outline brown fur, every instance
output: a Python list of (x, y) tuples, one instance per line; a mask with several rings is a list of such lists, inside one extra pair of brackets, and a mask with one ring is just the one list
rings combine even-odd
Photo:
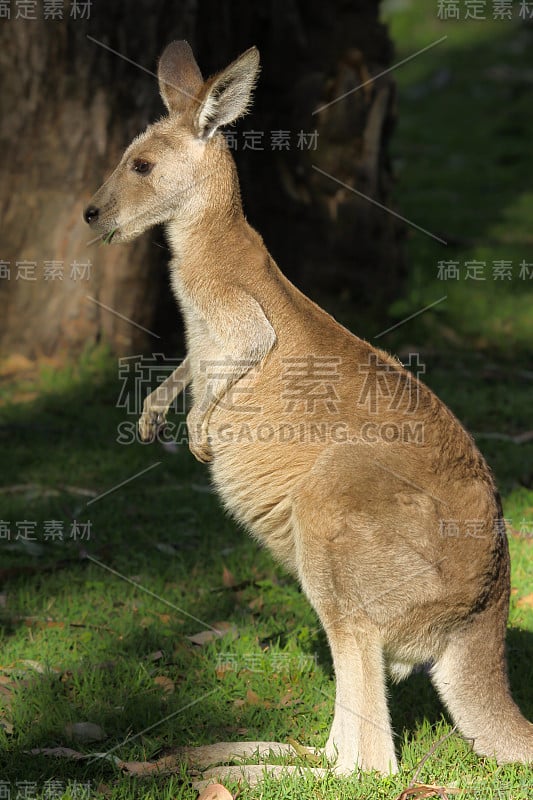
[[(188, 349), (187, 361), (147, 399), (140, 423), (142, 437), (149, 438), (163, 421), (173, 397), (192, 380), (193, 405), (188, 417), (190, 448), (196, 457), (211, 464), (212, 479), (227, 509), (297, 577), (325, 628), (333, 655), (337, 684), (334, 720), (326, 751), (341, 771), (372, 768), (386, 772), (397, 768), (386, 697), (385, 670), (399, 680), (420, 662), (430, 662), (433, 681), (458, 726), (478, 752), (504, 761), (533, 761), (533, 726), (522, 717), (508, 692), (504, 648), (509, 592), (509, 558), (500, 505), (491, 474), (470, 436), (438, 398), (389, 355), (356, 337), (301, 293), (283, 276), (258, 235), (243, 217), (235, 165), (217, 128), (245, 113), (258, 70), (258, 55), (254, 47), (205, 84), (187, 43), (175, 42), (163, 54), (159, 67), (160, 88), (170, 115), (151, 127), (131, 144), (114, 173), (93, 199), (92, 227), (104, 236), (115, 229), (114, 241), (128, 241), (157, 222), (165, 222), (172, 251), (171, 282), (185, 321)], [(292, 404), (286, 399), (288, 360), (321, 357), (335, 366), (333, 399), (306, 404), (304, 397)], [(368, 422), (400, 432), (391, 438), (364, 436)], [(385, 389), (370, 407), (364, 391), (368, 381)], [(150, 173), (142, 176), (131, 167), (140, 160), (150, 162)], [(454, 520), (458, 535), (442, 535), (445, 520)], [(415, 422), (419, 428), (413, 441), (400, 433)], [(405, 390), (396, 403), (390, 400), (399, 385)], [(470, 520), (479, 522), (474, 536), (467, 533)], [(208, 363), (218, 362), (217, 374), (209, 376)], [(282, 442), (281, 429), (295, 434)]]

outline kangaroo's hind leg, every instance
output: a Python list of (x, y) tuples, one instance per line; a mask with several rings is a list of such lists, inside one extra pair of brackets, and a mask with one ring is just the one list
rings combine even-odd
[(335, 513), (335, 506), (317, 493), (318, 485), (314, 484), (313, 497), (303, 493), (294, 505), (294, 530), (299, 576), (304, 590), (319, 616), (328, 638), (333, 660), (336, 679), (336, 690), (334, 720), (326, 747), (327, 756), (336, 761), (337, 770), (347, 774), (358, 768), (386, 773), (398, 771), (387, 704), (383, 650), (379, 631), (359, 603), (353, 589), (359, 578), (353, 573), (357, 562), (346, 558), (346, 547), (350, 545), (346, 528), (349, 524), (342, 513)]
[[(500, 596), (488, 602), (484, 609), (474, 615), (458, 629), (451, 633), (447, 647), (432, 669), (432, 680), (462, 734), (472, 742), (474, 749), (478, 754), (495, 757), (499, 763), (516, 762), (533, 763), (533, 725), (524, 718), (511, 697), (508, 684), (505, 657), (505, 634), (508, 606), (506, 585), (508, 578), (507, 574), (502, 574), (500, 580)], [(502, 572), (506, 573), (505, 563)]]

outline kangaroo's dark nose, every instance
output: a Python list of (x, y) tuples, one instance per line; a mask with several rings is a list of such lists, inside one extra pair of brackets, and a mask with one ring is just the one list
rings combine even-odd
[(94, 222), (98, 219), (99, 213), (99, 209), (93, 206), (90, 206), (85, 209), (83, 216), (86, 223), (90, 224)]

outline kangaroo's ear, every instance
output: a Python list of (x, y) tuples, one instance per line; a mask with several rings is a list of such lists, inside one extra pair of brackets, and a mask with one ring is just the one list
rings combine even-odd
[(158, 65), (158, 76), (160, 92), (169, 113), (180, 113), (193, 102), (197, 103), (196, 98), (203, 84), (203, 78), (188, 42), (183, 40), (170, 43), (163, 52)]
[(204, 98), (197, 114), (196, 122), (197, 132), (200, 137), (206, 139), (211, 137), (219, 127), (232, 122), (247, 112), (251, 101), (252, 92), (259, 73), (259, 52), (255, 46), (246, 51), (223, 71), (207, 81)]

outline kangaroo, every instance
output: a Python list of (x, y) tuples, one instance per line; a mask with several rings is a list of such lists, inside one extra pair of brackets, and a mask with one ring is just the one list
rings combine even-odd
[(325, 752), (339, 771), (376, 770), (386, 774), (398, 769), (387, 702), (386, 677), (404, 679), (416, 664), (428, 664), (433, 682), (456, 725), (478, 754), (497, 758), (498, 763), (533, 761), (533, 725), (522, 716), (509, 691), (504, 646), (510, 589), (509, 556), (500, 500), (491, 472), (472, 439), (448, 408), (396, 359), (352, 334), (303, 294), (279, 270), (260, 237), (244, 218), (235, 163), (220, 129), (246, 113), (259, 70), (259, 53), (253, 46), (222, 71), (205, 82), (188, 43), (175, 40), (164, 51), (158, 65), (159, 88), (169, 114), (132, 141), (115, 170), (84, 211), (85, 221), (107, 242), (128, 242), (157, 223), (165, 223), (172, 256), (170, 271), (172, 289), (185, 321), (187, 357), (174, 373), (146, 399), (139, 425), (142, 439), (154, 438), (174, 397), (190, 383), (193, 401), (187, 420), (190, 450), (198, 460), (210, 464), (211, 478), (226, 509), (298, 579), (327, 634), (336, 678), (334, 717)]

